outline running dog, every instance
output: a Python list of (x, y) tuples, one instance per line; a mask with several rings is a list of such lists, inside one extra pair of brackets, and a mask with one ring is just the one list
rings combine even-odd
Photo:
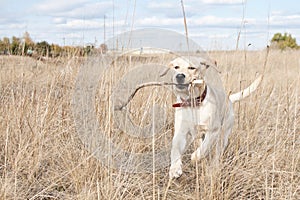
[(257, 89), (262, 79), (262, 74), (247, 88), (237, 93), (232, 94), (228, 96), (223, 88), (217, 88), (206, 81), (206, 72), (209, 67), (215, 67), (213, 63), (209, 63), (205, 60), (197, 58), (189, 58), (179, 57), (169, 63), (169, 69), (175, 70), (175, 74), (173, 78), (174, 85), (174, 90), (178, 101), (173, 106), (175, 109), (175, 130), (172, 142), (171, 155), (171, 164), (169, 172), (169, 178), (179, 178), (182, 174), (182, 155), (189, 144), (187, 137), (191, 136), (192, 140), (196, 137), (199, 127), (206, 132), (201, 138), (199, 147), (192, 153), (191, 158), (192, 161), (196, 161), (206, 157), (214, 146), (216, 146), (216, 154), (217, 156), (221, 155), (228, 145), (228, 138), (232, 130), (234, 123), (234, 116), (233, 103), (243, 99), (248, 96)]

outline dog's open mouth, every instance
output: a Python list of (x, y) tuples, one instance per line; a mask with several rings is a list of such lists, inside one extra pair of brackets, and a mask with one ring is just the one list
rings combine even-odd
[(190, 84), (176, 84), (176, 89), (181, 90), (187, 90), (188, 89), (188, 85)]

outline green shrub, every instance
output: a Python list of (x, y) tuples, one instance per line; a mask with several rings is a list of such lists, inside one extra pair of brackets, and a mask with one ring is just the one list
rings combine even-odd
[(286, 33), (282, 34), (280, 33), (276, 33), (271, 40), (271, 45), (276, 48), (278, 48), (282, 50), (289, 48), (292, 49), (297, 49), (300, 47), (297, 44), (296, 39), (291, 36), (291, 34)]

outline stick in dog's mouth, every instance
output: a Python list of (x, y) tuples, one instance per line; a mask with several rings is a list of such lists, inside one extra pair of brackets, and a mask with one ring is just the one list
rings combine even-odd
[(131, 94), (128, 98), (128, 99), (124, 104), (117, 106), (114, 107), (114, 110), (121, 110), (128, 105), (128, 104), (133, 98), (138, 91), (139, 90), (145, 87), (154, 86), (166, 86), (170, 85), (181, 86), (188, 87), (197, 84), (203, 84), (204, 82), (204, 81), (200, 79), (201, 80), (194, 80), (188, 83), (182, 84), (175, 83), (161, 82), (150, 82), (139, 85), (136, 88)]
[(200, 79), (198, 80), (194, 80), (190, 83), (193, 84), (203, 84), (204, 82), (204, 80)]

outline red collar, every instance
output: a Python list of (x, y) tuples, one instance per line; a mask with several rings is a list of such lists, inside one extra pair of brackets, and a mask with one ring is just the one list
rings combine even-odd
[(193, 100), (191, 99), (183, 100), (183, 98), (181, 103), (176, 103), (171, 106), (175, 108), (180, 107), (185, 107), (200, 106), (201, 102), (202, 103), (206, 96), (207, 92), (207, 86), (205, 86), (205, 89), (201, 95)]

